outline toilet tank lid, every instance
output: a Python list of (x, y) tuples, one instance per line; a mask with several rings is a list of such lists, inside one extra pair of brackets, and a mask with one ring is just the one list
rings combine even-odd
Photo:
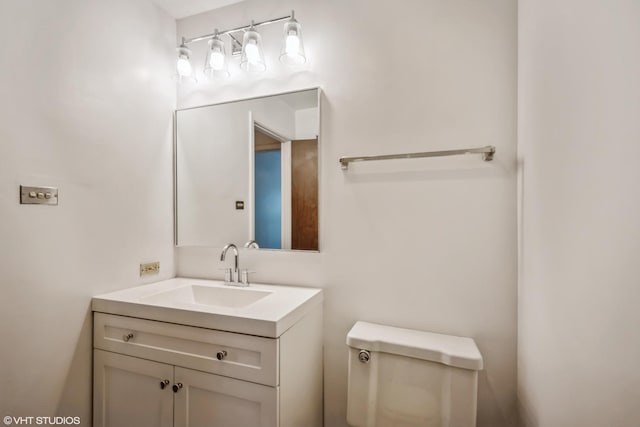
[(449, 366), (473, 370), (482, 370), (483, 366), (482, 356), (473, 339), (468, 338), (394, 327), (358, 321), (347, 334), (347, 345), (354, 348), (400, 355), (429, 361), (438, 362)]

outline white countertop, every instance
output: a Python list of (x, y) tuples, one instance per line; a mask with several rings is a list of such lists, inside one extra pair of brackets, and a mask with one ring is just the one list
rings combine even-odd
[[(307, 313), (323, 301), (322, 289), (313, 288), (258, 284), (252, 284), (247, 288), (238, 288), (224, 285), (222, 281), (184, 278), (176, 278), (145, 285), (139, 286), (93, 297), (92, 304), (93, 311), (207, 328), (267, 337), (277, 338), (298, 321)], [(270, 294), (246, 306), (237, 308), (211, 305), (175, 300), (158, 302), (153, 298), (157, 295), (189, 286), (206, 287), (221, 287), (226, 290), (244, 292), (252, 290), (270, 292)]]

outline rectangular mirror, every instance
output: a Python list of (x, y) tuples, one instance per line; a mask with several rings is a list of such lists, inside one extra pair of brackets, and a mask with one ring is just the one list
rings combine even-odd
[(320, 98), (319, 89), (307, 90), (176, 111), (175, 166), (175, 191), (176, 245), (221, 247), (230, 242), (240, 247), (254, 240), (261, 249), (305, 250), (318, 251), (318, 166)]

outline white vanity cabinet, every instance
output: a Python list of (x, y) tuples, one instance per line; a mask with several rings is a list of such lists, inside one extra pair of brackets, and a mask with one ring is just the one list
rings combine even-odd
[(278, 337), (272, 338), (98, 312), (94, 312), (94, 427), (201, 427), (208, 426), (231, 427), (311, 427), (322, 425), (322, 305), (318, 304)]

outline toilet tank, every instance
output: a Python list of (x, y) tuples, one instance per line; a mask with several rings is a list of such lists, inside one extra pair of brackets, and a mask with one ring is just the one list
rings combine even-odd
[(358, 321), (347, 335), (349, 355), (347, 422), (353, 427), (412, 427), (416, 426), (435, 427), (475, 427), (476, 421), (478, 372), (483, 366), (483, 359), (473, 339), (381, 325)]

